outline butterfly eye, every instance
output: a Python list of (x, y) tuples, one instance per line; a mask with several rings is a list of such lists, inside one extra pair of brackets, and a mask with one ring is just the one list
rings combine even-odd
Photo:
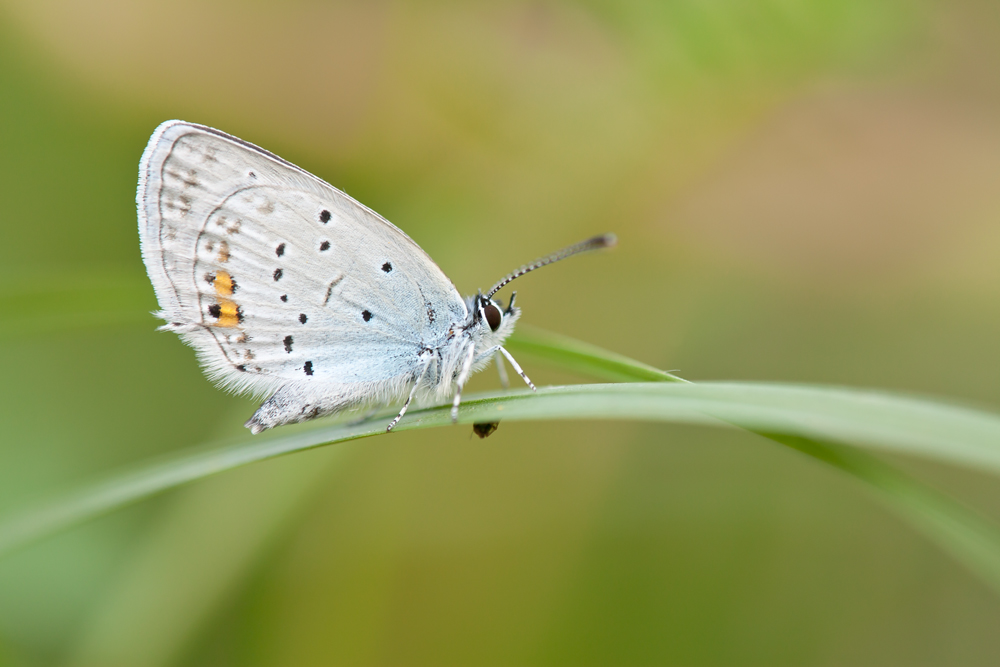
[(496, 332), (500, 326), (502, 321), (502, 315), (500, 310), (496, 306), (490, 303), (483, 307), (483, 311), (487, 322), (493, 332)]

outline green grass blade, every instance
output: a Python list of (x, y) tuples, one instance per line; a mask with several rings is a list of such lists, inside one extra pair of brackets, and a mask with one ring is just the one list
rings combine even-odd
[[(901, 396), (849, 390), (753, 383), (631, 383), (542, 388), (536, 395), (525, 391), (469, 396), (460, 413), (459, 422), (567, 419), (636, 419), (714, 425), (734, 424), (750, 430), (827, 441), (862, 444), (1000, 472), (1000, 416)], [(276, 434), (191, 452), (143, 466), (31, 510), (11, 517), (0, 524), (0, 553), (56, 530), (179, 485), (256, 461), (324, 445), (383, 433), (388, 418), (382, 415), (355, 425), (320, 425), (283, 429)], [(449, 409), (445, 406), (414, 411), (399, 426), (400, 430), (449, 426)]]
[(927, 538), (964, 565), (1000, 595), (1000, 527), (966, 506), (918, 481), (895, 468), (860, 450), (788, 435), (759, 433), (764, 436), (832, 466), (863, 482), (886, 504)]
[[(1000, 593), (1000, 528), (974, 511), (865, 452), (857, 449), (802, 437), (756, 430), (758, 434), (833, 467), (857, 479), (917, 530), (968, 568), (996, 591)], [(528, 343), (522, 347), (519, 340), (508, 346), (519, 351), (532, 352), (539, 349), (546, 358), (561, 360), (561, 365), (602, 379), (628, 381), (655, 381), (643, 364), (626, 359), (623, 364), (619, 355), (554, 334), (528, 329), (523, 337)], [(988, 457), (990, 433), (986, 430), (979, 442), (986, 445)], [(935, 419), (935, 422), (947, 421), (952, 427), (957, 425), (954, 421)], [(950, 406), (934, 406), (940, 408), (950, 411)], [(680, 379), (670, 375), (665, 381)], [(947, 429), (939, 435), (948, 436)]]
[[(509, 341), (509, 349), (541, 358), (561, 368), (624, 383), (542, 388), (537, 394), (522, 391), (469, 396), (463, 405), (459, 422), (567, 419), (635, 419), (741, 427), (783, 444), (859, 479), (922, 532), (1000, 592), (1000, 530), (974, 512), (853, 446), (858, 445), (1000, 473), (1000, 416), (955, 405), (884, 392), (766, 383), (692, 383), (637, 361), (570, 338), (526, 327)], [(384, 433), (385, 415), (352, 425), (311, 425), (281, 429), (277, 434), (178, 453), (15, 514), (0, 523), (0, 554), (59, 530), (174, 487), (247, 464), (306, 449)], [(398, 430), (445, 426), (451, 423), (446, 406), (411, 412)]]
[(518, 328), (504, 345), (509, 351), (536, 357), (561, 368), (611, 382), (688, 382), (681, 378), (643, 363), (576, 339), (519, 323)]
[(167, 490), (232, 469), (285, 454), (385, 432), (384, 426), (368, 423), (351, 426), (337, 426), (306, 432), (217, 443), (184, 451), (143, 464), (130, 471), (126, 471), (16, 514), (0, 524), (0, 554), (65, 528)]

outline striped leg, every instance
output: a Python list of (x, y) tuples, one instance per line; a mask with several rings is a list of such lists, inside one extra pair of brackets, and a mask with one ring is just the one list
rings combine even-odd
[(528, 377), (524, 372), (516, 361), (506, 349), (501, 346), (499, 350), (507, 359), (515, 370), (522, 378), (525, 382), (533, 391), (537, 391), (536, 388)]
[(399, 413), (393, 419), (386, 428), (386, 433), (390, 432), (394, 428), (404, 415), (414, 396), (429, 367), (432, 357), (428, 355), (426, 359), (416, 382), (410, 392), (406, 400)]

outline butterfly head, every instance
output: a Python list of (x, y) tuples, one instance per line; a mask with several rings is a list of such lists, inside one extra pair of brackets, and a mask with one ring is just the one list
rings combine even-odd
[(467, 329), (472, 336), (481, 340), (481, 344), (488, 346), (500, 344), (513, 332), (515, 323), (520, 315), (520, 309), (514, 307), (516, 292), (511, 295), (510, 302), (505, 309), (500, 301), (484, 297), (481, 293), (469, 298), (470, 304), (471, 321)]

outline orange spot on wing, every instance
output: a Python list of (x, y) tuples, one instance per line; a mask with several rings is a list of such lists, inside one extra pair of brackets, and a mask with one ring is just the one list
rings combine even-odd
[(235, 289), (235, 285), (231, 275), (223, 271), (221, 271), (216, 274), (213, 284), (216, 292), (219, 296), (231, 296)]
[(227, 300), (220, 300), (220, 314), (215, 326), (224, 327), (234, 327), (239, 324), (241, 317), (239, 306), (235, 302)]

